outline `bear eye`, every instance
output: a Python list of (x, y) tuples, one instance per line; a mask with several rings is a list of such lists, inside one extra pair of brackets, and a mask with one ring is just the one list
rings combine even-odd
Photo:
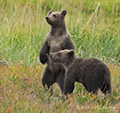
[(56, 17), (55, 13), (53, 16)]
[(57, 53), (57, 56), (61, 56), (61, 53)]

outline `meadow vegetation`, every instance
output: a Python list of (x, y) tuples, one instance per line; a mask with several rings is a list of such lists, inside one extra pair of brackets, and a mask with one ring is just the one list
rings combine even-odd
[[(42, 112), (44, 113), (49, 112), (67, 113), (94, 112), (113, 112), (117, 113), (120, 112), (120, 48), (120, 4), (119, 0), (110, 1), (110, 0), (59, 0), (58, 1), (52, 0), (1, 0), (0, 3), (0, 62), (5, 61), (9, 66), (0, 66), (0, 112), (3, 113), (16, 113), (18, 112), (23, 113)], [(71, 35), (71, 38), (75, 46), (76, 55), (83, 57), (96, 57), (102, 60), (107, 64), (111, 71), (112, 93), (110, 98), (103, 95), (100, 91), (98, 96), (90, 94), (86, 92), (84, 87), (80, 84), (76, 83), (76, 87), (73, 94), (69, 98), (66, 102), (62, 97), (60, 89), (58, 85), (56, 84), (53, 86), (54, 92), (51, 96), (49, 91), (44, 91), (41, 84), (41, 80), (45, 67), (39, 61), (39, 52), (45, 40), (46, 36), (50, 30), (50, 26), (46, 23), (45, 17), (47, 16), (47, 12), (52, 9), (54, 11), (60, 11), (66, 9), (68, 12), (65, 19), (67, 28)], [(97, 11), (92, 15), (98, 5), (98, 2), (100, 2), (100, 6)]]

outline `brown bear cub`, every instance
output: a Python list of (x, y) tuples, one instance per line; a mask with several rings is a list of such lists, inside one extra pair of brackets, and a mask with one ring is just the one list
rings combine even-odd
[(44, 72), (42, 79), (42, 84), (43, 86), (47, 85), (48, 87), (48, 88), (53, 84), (56, 82), (58, 83), (62, 91), (63, 91), (63, 86), (65, 74), (65, 70), (63, 66), (59, 64), (53, 63), (49, 57), (49, 53), (53, 52), (57, 52), (61, 50), (68, 49), (74, 49), (74, 46), (71, 39), (69, 34), (66, 28), (65, 22), (64, 18), (65, 20), (65, 14), (66, 16), (67, 12), (68, 11), (64, 10), (60, 13), (61, 12), (55, 12), (49, 11), (49, 13), (47, 17), (46, 16), (46, 20), (51, 27), (51, 30), (47, 36), (47, 37), (40, 51), (40, 62), (43, 64), (47, 63), (47, 66)]
[(69, 50), (65, 49), (67, 50), (62, 50), (58, 52), (52, 53), (50, 53), (50, 57), (53, 62), (55, 63), (59, 63), (64, 66), (64, 67), (66, 71), (64, 83), (64, 87), (63, 92), (65, 95), (68, 94), (72, 93), (74, 88), (74, 84), (75, 82), (79, 82), (82, 83), (88, 92), (97, 93), (99, 87), (104, 94), (109, 93), (111, 93), (111, 86), (110, 71), (109, 69), (103, 62), (96, 58), (76, 58), (75, 55), (74, 50)]

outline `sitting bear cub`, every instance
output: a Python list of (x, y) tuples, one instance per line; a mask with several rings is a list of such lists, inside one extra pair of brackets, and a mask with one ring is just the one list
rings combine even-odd
[(72, 93), (74, 88), (74, 84), (75, 82), (79, 82), (82, 83), (88, 92), (97, 93), (98, 89), (99, 88), (100, 88), (102, 92), (106, 94), (107, 93), (111, 93), (111, 86), (110, 71), (109, 69), (103, 62), (96, 58), (76, 58), (74, 52), (74, 50), (69, 50), (65, 49), (67, 50), (62, 50), (58, 52), (52, 53), (50, 55), (51, 60), (55, 63), (59, 63), (64, 66), (66, 72), (65, 74), (64, 87), (63, 92), (65, 95), (68, 94)]
[(61, 12), (55, 12), (49, 11), (49, 13), (47, 17), (46, 16), (46, 20), (51, 27), (51, 30), (47, 36), (45, 41), (40, 51), (40, 62), (43, 64), (47, 63), (47, 65), (44, 72), (42, 79), (42, 84), (45, 88), (45, 85), (47, 85), (47, 89), (48, 88), (54, 84), (56, 82), (58, 83), (63, 93), (63, 86), (65, 74), (65, 70), (64, 67), (59, 64), (55, 64), (54, 61), (53, 63), (49, 57), (49, 53), (53, 52), (57, 52), (61, 50), (68, 49), (74, 49), (74, 46), (70, 37), (70, 35), (68, 31), (67, 30), (65, 23), (65, 17), (67, 13), (66, 9)]

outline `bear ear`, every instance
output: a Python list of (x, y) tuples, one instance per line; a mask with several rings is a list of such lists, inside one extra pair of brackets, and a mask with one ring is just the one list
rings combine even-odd
[(74, 54), (74, 50), (70, 50), (68, 53), (69, 56), (73, 56)]
[(51, 10), (48, 12), (49, 16), (52, 12), (52, 10)]
[(64, 16), (68, 13), (66, 12), (68, 11), (64, 10), (60, 13)]

